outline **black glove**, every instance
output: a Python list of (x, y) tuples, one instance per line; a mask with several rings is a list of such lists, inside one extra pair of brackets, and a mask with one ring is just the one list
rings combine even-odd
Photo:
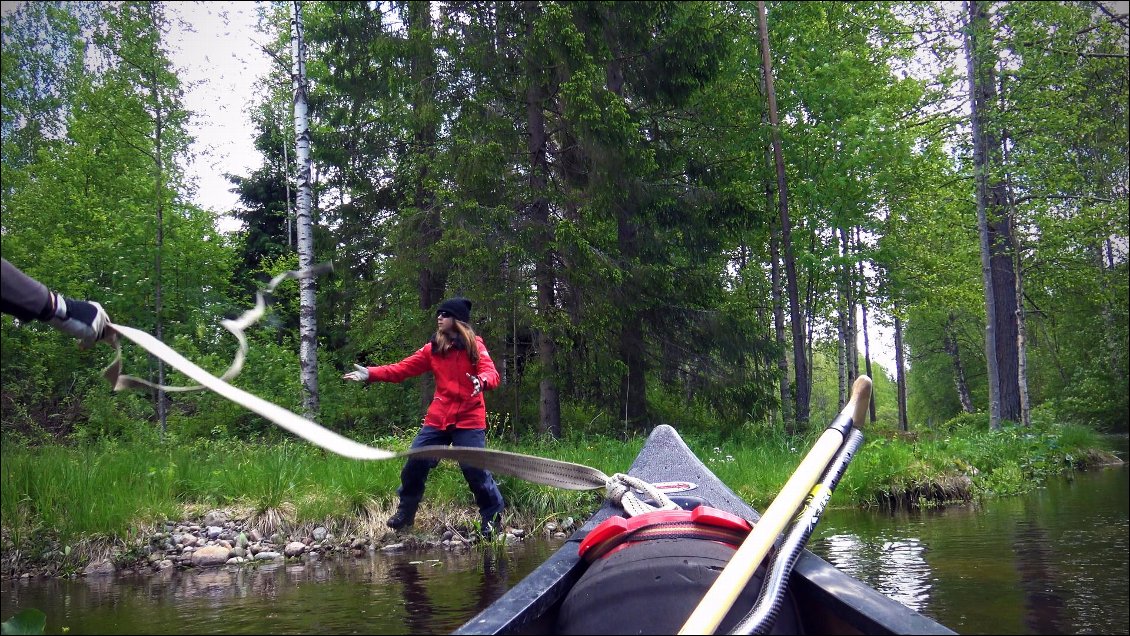
[(47, 321), (50, 325), (80, 340), (83, 348), (89, 347), (99, 340), (106, 339), (112, 339), (116, 335), (112, 328), (110, 318), (99, 303), (76, 300), (67, 298), (53, 292), (55, 304), (55, 314)]

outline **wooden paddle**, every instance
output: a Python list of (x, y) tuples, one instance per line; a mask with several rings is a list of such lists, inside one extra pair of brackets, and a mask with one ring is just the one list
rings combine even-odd
[(778, 536), (794, 516), (812, 488), (820, 478), (850, 431), (853, 423), (858, 426), (862, 423), (869, 405), (872, 382), (868, 376), (860, 376), (854, 383), (851, 398), (840, 413), (820, 437), (765, 512), (682, 627), (678, 634), (713, 634), (769, 551)]

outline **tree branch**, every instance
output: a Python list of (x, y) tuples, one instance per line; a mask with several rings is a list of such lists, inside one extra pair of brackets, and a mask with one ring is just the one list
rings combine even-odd
[(1032, 200), (1084, 200), (1093, 202), (1114, 203), (1112, 199), (1088, 195), (1025, 195), (1016, 200), (1012, 205), (1017, 206)]

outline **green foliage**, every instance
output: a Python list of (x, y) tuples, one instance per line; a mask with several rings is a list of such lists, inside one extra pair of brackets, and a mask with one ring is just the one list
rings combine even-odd
[(986, 494), (1001, 495), (1009, 495), (1020, 494), (1029, 490), (1027, 478), (1016, 463), (1011, 461), (1006, 461), (990, 473), (984, 473), (975, 480), (977, 487)]
[(941, 433), (949, 433), (961, 431), (989, 430), (989, 414), (983, 413), (961, 413), (956, 416), (945, 421), (937, 430)]
[[(752, 4), (663, 3), (454, 4), (435, 22), (416, 5), (308, 4), (307, 21), (316, 174), (315, 259), (336, 264), (316, 285), (322, 424), (358, 439), (410, 438), (420, 424), (422, 380), (362, 387), (339, 380), (348, 365), (397, 362), (428, 339), (435, 302), (456, 292), (475, 299), (475, 324), (504, 376), (504, 385), (487, 397), (494, 437), (505, 442), (536, 437), (542, 381), (559, 391), (565, 439), (625, 437), (661, 421), (683, 427), (709, 447), (783, 436), (772, 293), (768, 278), (775, 184), (765, 154), (768, 130)], [(245, 228), (234, 236), (217, 233), (212, 212), (190, 206), (183, 166), (189, 152), (180, 82), (168, 61), (165, 22), (160, 4), (28, 3), (3, 17), (2, 196), (4, 257), (64, 294), (101, 301), (116, 322), (152, 331), (209, 371), (222, 372), (235, 346), (218, 322), (251, 306), (254, 288), (298, 261), (284, 234), (291, 117), (288, 68), (265, 77), (253, 108), (264, 165), (237, 179)], [(964, 62), (944, 38), (920, 42), (907, 34), (956, 31), (944, 3), (770, 3), (768, 15), (804, 316), (815, 340), (811, 422), (818, 428), (840, 410), (834, 325), (848, 284), (857, 282), (876, 323), (897, 313), (905, 323), (911, 430), (962, 433), (983, 428), (981, 417), (960, 416), (955, 362), (962, 362), (974, 410), (985, 407), (983, 298), (962, 111), (945, 100), (962, 99)], [(1074, 3), (1014, 3), (999, 7), (998, 49), (1012, 52), (993, 126), (1014, 131), (1007, 168), (1015, 187), (1018, 261), (1026, 277), (1030, 388), (1038, 419), (1126, 430), (1129, 280), (1124, 257), (1112, 247), (1127, 236), (1125, 67), (1111, 54), (1122, 35)], [(290, 438), (257, 416), (208, 392), (172, 395), (164, 440), (157, 432), (150, 395), (108, 393), (98, 373), (111, 356), (106, 346), (83, 352), (52, 329), (3, 319), (2, 338), (4, 444), (225, 446)], [(274, 295), (266, 319), (250, 331), (251, 351), (237, 386), (292, 410), (300, 407), (297, 285), (288, 281)], [(221, 500), (246, 496), (243, 488), (177, 463), (176, 493), (198, 488)], [(895, 428), (895, 387), (876, 370), (877, 432)], [(285, 58), (289, 39), (284, 7), (276, 5), (265, 23), (272, 50)], [(126, 372), (156, 379), (149, 356), (125, 345)], [(293, 500), (289, 479), (256, 491), (264, 507)], [(356, 475), (340, 494), (355, 509), (366, 505), (367, 476)], [(537, 114), (544, 123), (544, 167), (529, 146)], [(838, 237), (858, 228), (864, 243), (843, 251)], [(541, 359), (541, 335), (557, 347), (552, 365)], [(915, 64), (916, 55), (938, 60), (932, 71)], [(104, 63), (82, 65), (85, 46)]]
[(1130, 410), (1130, 401), (1126, 376), (1119, 377), (1110, 367), (1088, 365), (1079, 367), (1074, 377), (1074, 381), (1062, 390), (1062, 394), (1049, 400), (1050, 407), (1063, 420), (1087, 425), (1102, 430), (1113, 432), (1123, 430), (1127, 414)]

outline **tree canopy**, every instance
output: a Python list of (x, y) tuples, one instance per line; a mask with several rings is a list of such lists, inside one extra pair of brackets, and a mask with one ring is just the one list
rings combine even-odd
[[(983, 24), (971, 22), (950, 2), (765, 2), (792, 250), (782, 254), (778, 195), (756, 2), (302, 2), (311, 141), (314, 262), (334, 262), (334, 272), (316, 279), (319, 422), (352, 436), (381, 436), (414, 429), (431, 388), (426, 378), (362, 391), (338, 381), (342, 368), (396, 362), (427, 341), (439, 301), (458, 294), (474, 300), (473, 322), (499, 368), (504, 384), (487, 398), (492, 429), (506, 435), (632, 434), (662, 422), (728, 437), (768, 429), (797, 432), (788, 395), (797, 382), (791, 315), (800, 319), (812, 428), (824, 427), (846, 398), (844, 388), (870, 362), (861, 342), (897, 324), (907, 352), (901, 367), (873, 371), (905, 382), (910, 428), (937, 427), (960, 413), (988, 410), (987, 354), (1009, 359), (1038, 417), (1125, 431), (1128, 408), (1128, 61), (1126, 25), (1096, 2), (994, 3)], [(0, 222), (4, 257), (54, 290), (101, 302), (115, 322), (150, 330), (209, 369), (222, 370), (235, 345), (218, 324), (246, 307), (267, 278), (298, 265), (293, 226), (297, 188), (288, 3), (267, 3), (261, 36), (278, 65), (254, 85), (250, 104), (263, 165), (231, 177), (241, 199), (235, 210), (204, 210), (192, 204), (184, 165), (193, 152), (177, 69), (169, 62), (163, 3), (25, 3), (3, 16)], [(143, 395), (109, 395), (99, 376), (106, 350), (80, 351), (58, 333), (3, 319), (3, 434), (24, 441), (152, 434), (155, 414)], [(272, 297), (268, 319), (251, 331), (252, 352), (239, 385), (291, 409), (299, 407), (299, 292), (285, 284)], [(1023, 342), (985, 352), (986, 308), (978, 239), (976, 176), (980, 168), (1004, 195), (988, 212), (1012, 237), (995, 255), (1015, 267)], [(183, 394), (169, 402), (168, 433), (173, 436), (280, 435), (261, 420), (209, 394)], [(983, 127), (995, 145), (988, 164), (975, 163), (964, 33), (976, 27), (979, 46), (969, 55), (991, 56), (993, 100), (984, 107)], [(899, 426), (893, 386), (879, 381), (878, 425)], [(798, 312), (790, 314), (783, 270), (792, 258)], [(135, 374), (161, 373), (157, 365), (127, 349)], [(234, 214), (242, 229), (225, 234), (214, 225), (217, 214)]]

